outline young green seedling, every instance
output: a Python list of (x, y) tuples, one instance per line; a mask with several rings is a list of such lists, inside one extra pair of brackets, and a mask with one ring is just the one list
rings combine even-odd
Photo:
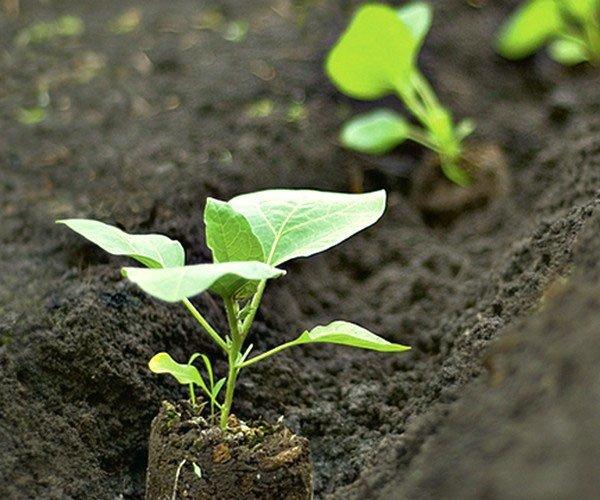
[(462, 142), (475, 128), (471, 120), (464, 120), (455, 126), (450, 111), (441, 105), (430, 85), (416, 66), (417, 55), (431, 24), (432, 11), (429, 5), (423, 2), (414, 2), (400, 9), (396, 9), (382, 4), (366, 4), (359, 8), (349, 26), (328, 55), (325, 66), (327, 75), (339, 90), (351, 97), (362, 100), (376, 100), (393, 93), (397, 95), (421, 126), (412, 123), (393, 111), (381, 109), (355, 117), (343, 127), (340, 138), (343, 145), (351, 149), (370, 154), (384, 154), (408, 139), (428, 147), (438, 154), (443, 172), (451, 180), (460, 185), (469, 185), (470, 177), (461, 166), (463, 147)]
[(514, 61), (531, 55), (547, 43), (549, 55), (558, 62), (565, 65), (575, 65), (586, 61), (595, 64), (600, 63), (600, 0), (527, 0), (500, 29), (496, 44), (497, 51), (503, 56)]
[[(376, 222), (385, 210), (385, 191), (357, 195), (305, 190), (268, 190), (235, 197), (228, 202), (208, 198), (204, 213), (207, 246), (212, 250), (213, 263), (186, 265), (184, 251), (180, 243), (160, 234), (130, 235), (117, 228), (94, 220), (72, 219), (59, 221), (110, 253), (132, 257), (147, 268), (124, 267), (122, 274), (150, 295), (168, 302), (181, 302), (226, 356), (228, 367), (227, 376), (215, 382), (211, 361), (204, 355), (194, 354), (185, 365), (174, 361), (169, 354), (162, 352), (150, 359), (149, 366), (153, 372), (170, 374), (180, 383), (189, 387), (192, 406), (196, 403), (194, 388), (199, 387), (210, 402), (212, 415), (218, 408), (221, 428), (226, 429), (232, 405), (236, 381), (241, 370), (290, 347), (312, 343), (328, 343), (386, 352), (400, 352), (410, 348), (389, 342), (359, 326), (345, 321), (337, 321), (305, 331), (293, 340), (250, 358), (252, 345), (245, 346), (268, 280), (282, 276), (286, 272), (277, 267), (291, 259), (310, 256), (330, 248)], [(213, 327), (188, 299), (207, 290), (222, 298), (228, 323), (228, 333), (225, 337)], [(208, 379), (208, 385), (193, 363), (199, 355), (203, 361)], [(219, 401), (220, 390), (225, 384), (225, 396)]]

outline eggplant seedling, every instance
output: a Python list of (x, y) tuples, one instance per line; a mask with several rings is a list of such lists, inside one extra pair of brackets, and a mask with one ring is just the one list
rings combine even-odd
[[(186, 364), (178, 363), (165, 352), (157, 353), (148, 364), (153, 372), (170, 374), (180, 383), (189, 387), (191, 404), (195, 406), (195, 387), (200, 388), (213, 410), (218, 409), (221, 429), (226, 429), (232, 406), (236, 382), (241, 370), (291, 347), (313, 343), (328, 343), (386, 352), (406, 351), (409, 347), (389, 342), (352, 322), (336, 321), (307, 330), (294, 339), (251, 357), (252, 345), (245, 346), (268, 280), (282, 276), (286, 272), (278, 267), (291, 259), (310, 256), (330, 248), (376, 222), (384, 212), (386, 195), (384, 191), (362, 194), (349, 194), (303, 190), (268, 190), (235, 197), (228, 202), (208, 198), (204, 213), (207, 245), (212, 252), (213, 263), (186, 265), (182, 244), (160, 234), (132, 235), (98, 221), (83, 219), (58, 220), (111, 254), (129, 256), (146, 267), (123, 267), (123, 275), (153, 297), (169, 302), (181, 302), (224, 354), (228, 364), (227, 376), (216, 381), (209, 357), (194, 353)], [(222, 298), (229, 331), (225, 336), (218, 332), (190, 302), (190, 298), (208, 290)], [(193, 362), (200, 356), (204, 365), (208, 383)], [(225, 398), (218, 397), (225, 385)]]
[(448, 178), (459, 185), (470, 185), (471, 178), (461, 165), (463, 146), (462, 142), (474, 129), (473, 121), (466, 119), (456, 125), (449, 110), (441, 105), (433, 89), (417, 67), (416, 62), (420, 48), (431, 24), (432, 10), (426, 2), (415, 2), (398, 9), (382, 4), (367, 4), (359, 8), (348, 27), (328, 55), (325, 64), (326, 73), (340, 91), (351, 97), (362, 100), (376, 100), (395, 93), (421, 126), (413, 124), (397, 113), (386, 109), (380, 109), (358, 116), (344, 125), (340, 137), (342, 144), (347, 148), (374, 155), (384, 154), (406, 140), (412, 140), (434, 151), (439, 155), (441, 168)]
[(563, 65), (575, 65), (586, 61), (595, 64), (600, 63), (600, 0), (529, 0), (522, 5), (500, 29), (496, 43), (496, 48), (499, 54), (511, 60), (517, 60), (531, 55), (547, 43), (550, 57)]

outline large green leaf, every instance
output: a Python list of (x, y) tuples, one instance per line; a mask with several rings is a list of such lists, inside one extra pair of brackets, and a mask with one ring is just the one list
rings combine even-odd
[(174, 361), (170, 355), (164, 351), (153, 356), (149, 362), (148, 365), (151, 371), (158, 374), (169, 374), (176, 378), (180, 384), (188, 384), (192, 383), (205, 388), (205, 384), (197, 368), (190, 364), (181, 364)]
[(393, 149), (407, 138), (410, 128), (409, 123), (397, 113), (385, 109), (381, 109), (357, 116), (345, 124), (341, 131), (340, 138), (343, 145), (348, 148), (368, 154), (383, 154)]
[(206, 229), (206, 242), (212, 252), (214, 262), (251, 261), (264, 261), (264, 256), (262, 246), (252, 230), (250, 225), (244, 216), (234, 210), (228, 203), (208, 197), (204, 214), (204, 218)]
[(509, 59), (519, 59), (531, 55), (545, 43), (548, 38), (558, 33), (563, 24), (558, 2), (554, 0), (530, 0), (516, 11), (512, 16), (501, 28), (497, 40), (497, 50), (503, 56)]
[(415, 1), (404, 6), (397, 10), (397, 14), (405, 25), (409, 28), (416, 40), (419, 46), (422, 45), (423, 41), (431, 26), (432, 20), (432, 8), (428, 3), (421, 1)]
[(405, 85), (414, 67), (419, 43), (410, 30), (401, 20), (396, 10), (388, 6), (380, 4), (368, 4), (359, 8), (348, 27), (328, 55), (325, 66), (328, 76), (341, 91), (354, 98), (368, 100), (378, 99), (394, 91), (397, 85)]
[(304, 190), (269, 190), (238, 196), (229, 201), (230, 205), (246, 218), (263, 248), (267, 264), (276, 265), (296, 257), (306, 257), (325, 250), (345, 240), (354, 234), (376, 222), (384, 212), (386, 196), (383, 190), (365, 194), (351, 194)]
[(222, 296), (229, 296), (235, 293), (234, 289), (230, 288), (232, 283), (237, 283), (239, 279), (248, 280), (260, 280), (279, 277), (286, 272), (261, 262), (227, 262), (229, 263), (201, 264), (161, 269), (149, 269), (130, 267), (122, 268), (123, 275), (136, 284), (146, 292), (155, 297), (168, 302), (176, 302), (196, 295), (209, 289)]
[(352, 323), (344, 321), (335, 321), (327, 325), (318, 326), (309, 331), (303, 332), (294, 343), (298, 345), (312, 343), (329, 343), (354, 347), (384, 352), (400, 352), (410, 349), (410, 347), (398, 344), (392, 343), (374, 334), (362, 327)]
[(185, 260), (184, 250), (180, 243), (165, 236), (156, 234), (136, 235), (129, 234), (113, 226), (98, 221), (86, 219), (67, 219), (57, 221), (57, 223), (65, 224), (74, 231), (81, 235), (113, 255), (124, 255), (134, 258), (149, 268), (162, 268), (182, 266)]

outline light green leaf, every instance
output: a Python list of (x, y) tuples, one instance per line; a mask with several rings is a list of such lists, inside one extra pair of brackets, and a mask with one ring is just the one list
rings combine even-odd
[(425, 37), (431, 27), (432, 19), (432, 8), (428, 3), (420, 1), (415, 1), (404, 6), (397, 10), (397, 14), (405, 25), (409, 28), (416, 40), (419, 46), (423, 43)]
[(279, 277), (286, 272), (261, 262), (229, 262), (231, 263), (201, 264), (160, 269), (149, 269), (130, 267), (122, 268), (123, 275), (136, 284), (147, 293), (159, 299), (169, 302), (176, 302), (196, 295), (209, 289), (222, 296), (227, 296), (235, 291), (228, 288), (230, 284), (241, 278), (247, 280), (260, 280)]
[(98, 221), (86, 219), (68, 219), (56, 221), (58, 223), (65, 224), (71, 229), (97, 245), (104, 250), (114, 255), (124, 255), (134, 258), (149, 268), (163, 268), (180, 266), (184, 264), (185, 256), (183, 248), (180, 243), (165, 236), (156, 234), (138, 235), (131, 235), (117, 228)]
[(212, 393), (211, 395), (213, 400), (216, 400), (222, 388), (226, 381), (226, 378), (221, 378), (221, 379), (217, 381), (215, 385), (213, 386)]
[(359, 8), (349, 26), (328, 55), (325, 65), (326, 72), (334, 84), (344, 93), (358, 99), (371, 100), (380, 98), (394, 91), (397, 85), (405, 85), (414, 67), (418, 44), (410, 29), (401, 21), (396, 10), (388, 6), (380, 4), (368, 4)]
[(383, 190), (365, 194), (351, 194), (306, 190), (290, 190), (282, 189), (262, 191), (238, 196), (229, 201), (230, 205), (247, 219), (263, 248), (267, 264), (276, 265), (297, 257), (306, 257), (328, 249), (376, 222), (384, 212), (386, 196)]
[[(264, 262), (264, 255), (262, 247), (244, 216), (236, 212), (228, 203), (208, 197), (204, 213), (204, 218), (206, 229), (206, 242), (212, 252), (214, 262), (251, 261)], [(251, 295), (256, 289), (258, 282), (249, 282), (243, 279), (237, 279), (227, 284), (228, 289), (235, 291), (236, 297), (239, 298)]]
[(377, 155), (386, 153), (394, 148), (406, 139), (410, 129), (409, 123), (402, 117), (398, 114), (389, 110), (381, 109), (355, 117), (343, 126), (340, 136), (340, 140), (345, 147), (364, 153)]
[(530, 0), (516, 11), (512, 16), (501, 28), (497, 39), (496, 46), (498, 53), (507, 58), (514, 60), (526, 57), (532, 54), (542, 46), (550, 36), (555, 35), (562, 28), (563, 24), (557, 0)]
[(474, 132), (475, 128), (475, 122), (471, 119), (466, 118), (460, 121), (456, 128), (456, 135), (461, 141), (468, 136)]
[(200, 467), (196, 462), (192, 462), (193, 470), (195, 475), (200, 479), (202, 479), (202, 472)]
[(580, 43), (571, 40), (563, 39), (559, 39), (552, 42), (548, 48), (548, 51), (551, 58), (560, 63), (567, 66), (579, 64), (588, 60), (588, 54), (585, 47)]
[(253, 233), (250, 225), (243, 215), (236, 212), (228, 203), (208, 197), (204, 214), (204, 219), (206, 227), (206, 242), (212, 252), (214, 262), (251, 261), (263, 262), (264, 258), (263, 250), (259, 241)]
[(175, 362), (167, 352), (160, 352), (152, 357), (148, 364), (151, 371), (158, 374), (169, 374), (176, 378), (180, 384), (188, 384), (192, 383), (201, 386), (205, 386), (200, 374), (196, 368), (190, 364), (182, 364)]
[(572, 15), (580, 21), (584, 23), (590, 23), (598, 13), (600, 9), (600, 0), (562, 0), (563, 3)]
[(324, 326), (318, 326), (309, 331), (304, 331), (294, 343), (297, 345), (312, 343), (330, 343), (384, 352), (400, 352), (410, 349), (410, 347), (398, 344), (392, 343), (372, 333), (366, 329), (350, 322), (342, 321), (336, 321)]

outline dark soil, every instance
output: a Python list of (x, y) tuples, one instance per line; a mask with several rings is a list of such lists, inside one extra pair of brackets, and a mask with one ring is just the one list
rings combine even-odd
[[(479, 125), (474, 140), (497, 142), (507, 155), (512, 183), (508, 196), (459, 217), (452, 225), (429, 227), (407, 196), (407, 172), (420, 163), (424, 151), (410, 145), (383, 159), (359, 158), (338, 148), (335, 138), (343, 119), (366, 106), (341, 97), (322, 75), (322, 58), (358, 2), (282, 0), (199, 2), (192, 0), (22, 2), (19, 17), (0, 16), (0, 472), (0, 498), (139, 498), (143, 497), (149, 427), (162, 399), (179, 399), (183, 390), (166, 378), (150, 374), (145, 364), (154, 353), (165, 350), (180, 360), (199, 350), (217, 359), (219, 354), (180, 307), (154, 301), (119, 278), (121, 259), (109, 257), (52, 223), (55, 218), (83, 216), (98, 218), (137, 232), (158, 231), (183, 241), (189, 262), (205, 262), (201, 208), (207, 195), (223, 198), (264, 187), (303, 187), (349, 190), (349, 172), (365, 171), (365, 188), (390, 188), (388, 211), (379, 225), (322, 256), (290, 263), (287, 276), (269, 287), (252, 339), (257, 350), (268, 348), (317, 323), (340, 318), (360, 323), (390, 340), (414, 346), (409, 354), (383, 355), (333, 347), (297, 348), (246, 372), (240, 380), (236, 411), (242, 419), (285, 417), (286, 426), (310, 440), (315, 469), (315, 498), (596, 498), (600, 487), (599, 381), (600, 207), (600, 90), (597, 73), (585, 67), (565, 71), (542, 54), (516, 65), (497, 58), (489, 47), (493, 33), (516, 1), (486, 1), (478, 9), (461, 0), (436, 1), (435, 23), (423, 51), (422, 69), (457, 117), (473, 116)], [(13, 43), (20, 29), (62, 14), (81, 15), (87, 30), (79, 37), (20, 47)], [(130, 33), (116, 34), (107, 29), (114, 18), (131, 8), (139, 9), (141, 24)], [(47, 104), (45, 121), (29, 126), (18, 123), (19, 111), (39, 104)], [(227, 324), (215, 299), (200, 297), (194, 302), (220, 328)], [(230, 41), (235, 20), (250, 23), (244, 39)]]
[(230, 416), (228, 430), (224, 432), (217, 426), (209, 424), (205, 418), (207, 412), (192, 412), (189, 404), (163, 402), (157, 416), (152, 422), (149, 443), (149, 458), (146, 488), (146, 500), (161, 500), (172, 497), (175, 490), (178, 498), (228, 500), (235, 498), (307, 500), (312, 498), (312, 467), (308, 440), (296, 435), (281, 423), (241, 422), (234, 416)]

